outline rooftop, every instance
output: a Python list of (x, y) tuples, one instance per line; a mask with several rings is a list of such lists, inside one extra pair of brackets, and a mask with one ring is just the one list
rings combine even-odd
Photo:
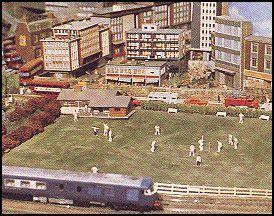
[(77, 172), (64, 170), (52, 170), (48, 169), (30, 168), (26, 167), (6, 166), (2, 166), (2, 175), (9, 175), (21, 177), (22, 176), (45, 179), (56, 179), (68, 181), (72, 181), (89, 182), (103, 184), (120, 185), (124, 185), (133, 187), (137, 187), (146, 188), (151, 186), (152, 182), (150, 178), (136, 177), (128, 176), (117, 174), (92, 173)]
[(52, 29), (67, 29), (76, 30), (80, 30), (91, 27), (97, 25), (98, 25), (98, 21), (97, 21), (93, 19), (94, 20), (89, 21), (85, 20), (81, 21), (73, 21), (66, 24), (61, 25), (53, 27)]
[(135, 28), (130, 30), (129, 30), (125, 33), (147, 33), (162, 34), (179, 34), (184, 32), (184, 30), (180, 29), (158, 29), (157, 31), (153, 30), (149, 31), (151, 30), (144, 30)]
[(116, 65), (123, 66), (136, 66), (153, 67), (161, 67), (166, 64), (166, 61), (145, 61), (129, 60), (120, 60), (116, 59), (111, 61), (106, 65), (114, 65), (118, 66)]
[(245, 39), (245, 40), (259, 42), (270, 44), (272, 44), (272, 38), (268, 37), (261, 36), (251, 35), (249, 37), (248, 35)]
[(250, 22), (248, 20), (241, 18), (237, 18), (237, 19), (232, 17), (223, 15), (224, 16), (216, 16), (216, 19), (223, 19), (231, 21), (242, 22)]

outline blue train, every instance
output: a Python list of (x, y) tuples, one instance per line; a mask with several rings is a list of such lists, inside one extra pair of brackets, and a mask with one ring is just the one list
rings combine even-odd
[(157, 210), (162, 209), (162, 207), (159, 196), (156, 191), (154, 191), (152, 179), (144, 177), (137, 177), (115, 174), (91, 173), (76, 172), (61, 170), (54, 170), (33, 168), (10, 166), (2, 166), (2, 197), (6, 198), (26, 200), (33, 200), (33, 197), (42, 197), (48, 199), (50, 198), (72, 200), (74, 205), (81, 206), (88, 206), (94, 202), (104, 204), (117, 210), (120, 209), (127, 209), (143, 211), (150, 210)]

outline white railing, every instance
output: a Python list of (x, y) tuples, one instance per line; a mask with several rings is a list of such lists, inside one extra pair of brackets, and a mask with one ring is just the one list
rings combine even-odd
[(255, 197), (268, 198), (272, 198), (272, 190), (263, 189), (243, 188), (236, 188), (220, 187), (198, 186), (185, 185), (175, 184), (168, 184), (156, 182), (154, 185), (155, 188), (159, 194), (164, 194), (174, 196), (195, 195), (219, 196), (224, 196), (245, 197)]

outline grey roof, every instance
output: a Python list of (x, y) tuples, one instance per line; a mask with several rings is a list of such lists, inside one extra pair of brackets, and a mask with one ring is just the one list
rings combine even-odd
[(121, 6), (124, 7), (120, 10), (113, 10), (113, 9), (112, 5), (111, 7), (100, 8), (99, 10), (99, 8), (94, 10), (93, 13), (96, 14), (101, 15), (105, 14), (114, 13), (122, 11), (129, 12), (127, 11), (137, 9), (151, 7), (150, 5), (146, 5), (130, 4), (125, 4)]
[(73, 21), (66, 24), (61, 25), (53, 27), (52, 29), (67, 29), (76, 30), (80, 30), (94, 26), (98, 24), (98, 21), (97, 21), (93, 19), (94, 20), (89, 21), (83, 20), (85, 21)]
[(46, 18), (48, 19), (37, 20), (33, 22), (29, 22), (29, 23), (23, 21), (22, 23), (27, 23), (27, 25), (29, 32), (33, 32), (52, 28), (54, 20), (55, 19), (50, 18)]
[(121, 63), (121, 59), (120, 61), (116, 59), (114, 60), (113, 60), (107, 63), (107, 65), (124, 66), (134, 66), (138, 67), (136, 66), (153, 67), (161, 67), (166, 64), (166, 61), (155, 61), (151, 60), (147, 61), (127, 60), (127, 62), (125, 63)]
[(81, 91), (77, 91), (73, 89), (62, 89), (60, 93), (57, 98), (57, 100), (64, 101), (71, 101), (84, 100), (88, 101), (94, 98), (101, 97), (107, 97), (109, 96), (114, 97), (116, 96), (118, 92), (117, 90), (101, 89), (89, 89)]
[(114, 97), (110, 95), (106, 95), (108, 96), (92, 98), (89, 103), (89, 107), (128, 107), (129, 103), (130, 103), (131, 97), (129, 96), (116, 96)]
[(134, 28), (134, 29), (129, 30), (125, 33), (148, 33), (163, 34), (179, 34), (184, 32), (184, 30), (180, 29), (159, 29), (151, 31), (147, 30), (144, 31), (141, 29)]
[(144, 188), (150, 186), (152, 183), (151, 179), (147, 178), (127, 176), (118, 174), (91, 173), (78, 172), (63, 170), (40, 169), (40, 168), (19, 167), (15, 166), (2, 166), (2, 175), (9, 175), (21, 177), (22, 176), (34, 178), (53, 179), (58, 179), (60, 180), (71, 181), (90, 182), (100, 184), (123, 185), (134, 187), (139, 187)]
[(245, 40), (257, 42), (267, 43), (268, 44), (272, 44), (272, 38), (268, 37), (261, 36), (251, 35), (246, 37), (245, 36)]

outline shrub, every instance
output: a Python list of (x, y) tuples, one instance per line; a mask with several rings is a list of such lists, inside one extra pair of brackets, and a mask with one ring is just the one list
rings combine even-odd
[(40, 98), (36, 98), (30, 99), (27, 103), (27, 105), (32, 107), (36, 109), (39, 109), (43, 111), (44, 107), (50, 100), (48, 98), (44, 97), (38, 97)]
[(20, 120), (22, 117), (23, 116), (19, 113), (14, 111), (12, 112), (7, 116), (10, 121), (13, 122)]
[(44, 128), (41, 122), (36, 122), (29, 120), (26, 122), (26, 126), (27, 125), (31, 127), (33, 131), (33, 135), (39, 134), (40, 133), (44, 131)]
[(12, 149), (20, 145), (20, 142), (19, 142), (15, 140), (11, 139), (11, 137), (7, 135), (3, 135), (5, 136), (2, 136), (2, 152), (4, 147), (6, 151), (6, 149)]
[(61, 107), (59, 103), (56, 101), (52, 102), (51, 102), (45, 105), (44, 110), (45, 112), (49, 113), (55, 117), (59, 117), (61, 113), (60, 111)]
[(6, 135), (7, 131), (6, 127), (3, 123), (2, 128), (2, 135)]

